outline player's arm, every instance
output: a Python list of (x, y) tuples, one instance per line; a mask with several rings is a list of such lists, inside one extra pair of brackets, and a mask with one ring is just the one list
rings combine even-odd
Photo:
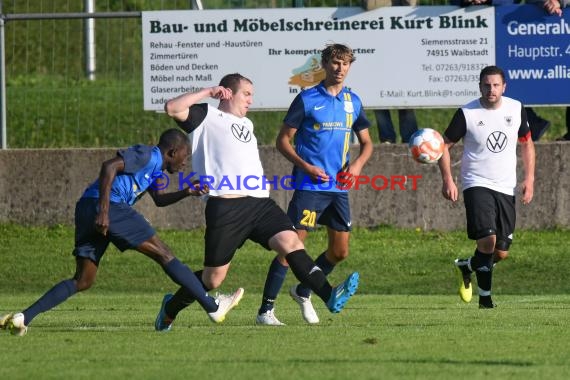
[(191, 92), (183, 94), (166, 102), (165, 107), (165, 112), (176, 121), (180, 122), (187, 121), (190, 115), (190, 108), (191, 106), (200, 102), (209, 97), (221, 100), (231, 99), (232, 95), (232, 91), (228, 88), (221, 86), (213, 86), (215, 87), (205, 88), (199, 91), (191, 93)]
[(524, 169), (525, 177), (521, 185), (522, 197), (522, 203), (527, 204), (531, 202), (533, 197), (534, 190), (535, 168), (535, 151), (534, 144), (531, 138), (526, 141), (521, 143), (521, 152)]
[(449, 151), (466, 133), (466, 121), (462, 110), (458, 109), (454, 115), (450, 123), (443, 136), (445, 144), (442, 156), (438, 162), (443, 184), (442, 185), (442, 194), (445, 198), (454, 202), (458, 200), (458, 190), (452, 175), (450, 154)]
[(321, 181), (325, 182), (329, 181), (329, 177), (323, 169), (308, 163), (297, 154), (292, 144), (292, 141), (298, 129), (293, 128), (286, 124), (283, 124), (276, 140), (276, 147), (282, 155), (296, 166), (305, 172), (314, 180), (320, 179)]
[(458, 200), (458, 190), (456, 185), (453, 179), (451, 168), (451, 162), (449, 150), (452, 148), (455, 143), (451, 141), (444, 135), (444, 140), (445, 144), (442, 156), (441, 157), (438, 162), (443, 184), (442, 185), (442, 194), (445, 198), (454, 202)]
[(121, 172), (125, 169), (125, 164), (123, 158), (119, 156), (106, 161), (102, 164), (99, 176), (99, 211), (95, 220), (95, 227), (101, 234), (106, 235), (109, 227), (109, 219), (108, 212), (109, 214), (110, 194), (112, 185), (117, 173)]
[(190, 186), (178, 191), (174, 192), (165, 192), (164, 190), (160, 189), (149, 188), (148, 192), (152, 198), (154, 202), (157, 207), (162, 207), (170, 205), (179, 201), (189, 196), (199, 196), (207, 194), (209, 190), (207, 185), (201, 189), (199, 181), (195, 181)]
[(360, 175), (363, 168), (370, 158), (373, 152), (373, 143), (369, 133), (369, 129), (367, 128), (358, 131), (355, 133), (360, 145), (360, 149), (359, 156), (349, 164), (348, 172), (355, 176)]
[(373, 151), (373, 144), (369, 132), (370, 121), (367, 118), (363, 107), (360, 107), (360, 111), (352, 127), (355, 134), (359, 142), (360, 150), (358, 157), (354, 159), (350, 164), (349, 162), (348, 172), (354, 176), (360, 175), (363, 168), (370, 158)]
[(535, 168), (535, 148), (531, 136), (530, 129), (528, 126), (527, 115), (524, 107), (521, 107), (521, 127), (519, 130), (519, 136), (518, 140), (521, 145), (521, 156), (523, 163), (525, 178), (521, 184), (522, 202), (523, 204), (527, 204), (532, 201), (534, 190)]

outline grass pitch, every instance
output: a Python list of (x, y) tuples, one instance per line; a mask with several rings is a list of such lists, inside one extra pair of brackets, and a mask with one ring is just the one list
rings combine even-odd
[[(330, 314), (316, 297), (314, 303), (321, 319), (320, 325), (308, 326), (302, 321), (298, 307), (287, 295), (285, 288), (295, 282), (290, 273), (276, 305), (277, 316), (288, 326), (278, 327), (255, 326), (254, 322), (268, 265), (273, 256), (258, 246), (248, 243), (238, 252), (222, 291), (229, 291), (240, 285), (247, 289), (244, 298), (223, 324), (215, 325), (195, 304), (180, 314), (170, 333), (156, 333), (153, 324), (163, 293), (177, 289), (158, 266), (140, 254), (130, 251), (123, 253), (111, 248), (103, 259), (95, 286), (35, 319), (26, 337), (18, 338), (0, 330), (1, 379), (101, 379), (137, 378), (142, 379), (199, 379), (203, 378), (270, 379), (566, 379), (570, 370), (568, 359), (570, 286), (566, 280), (570, 259), (567, 254), (570, 238), (569, 230), (517, 231), (509, 260), (497, 266), (494, 281), (494, 299), (499, 307), (492, 310), (478, 310), (476, 296), (472, 304), (463, 304), (456, 295), (457, 277), (452, 262), (455, 257), (471, 255), (473, 243), (467, 240), (464, 232), (430, 232), (379, 227), (375, 229), (355, 229), (351, 242), (351, 257), (330, 275), (335, 284), (351, 271), (358, 270), (362, 276), (360, 289), (341, 314)], [(73, 244), (73, 230), (67, 226), (31, 227), (0, 224), (0, 313), (19, 311), (33, 302), (55, 283), (72, 275), (75, 263), (70, 255)], [(201, 266), (203, 230), (158, 232), (183, 261), (196, 270)], [(307, 240), (309, 252), (315, 257), (324, 247), (327, 235), (320, 229)]]
[[(25, 337), (0, 336), (2, 351), (2, 378), (81, 379), (96, 378), (183, 379), (218, 378), (247, 379), (488, 379), (565, 379), (570, 371), (568, 352), (570, 296), (502, 296), (499, 309), (479, 310), (475, 304), (462, 304), (456, 296), (403, 296), (361, 295), (354, 298), (342, 313), (333, 315), (327, 312), (321, 303), (315, 303), (322, 323), (315, 326), (304, 325), (296, 303), (283, 296), (276, 311), (287, 326), (279, 327), (254, 326), (254, 320), (260, 295), (246, 293), (244, 298), (221, 325), (213, 325), (202, 310), (194, 306), (182, 312), (169, 333), (157, 333), (152, 328), (162, 294), (81, 294), (35, 320)], [(23, 302), (33, 301), (34, 295), (2, 297), (2, 307), (15, 308)]]

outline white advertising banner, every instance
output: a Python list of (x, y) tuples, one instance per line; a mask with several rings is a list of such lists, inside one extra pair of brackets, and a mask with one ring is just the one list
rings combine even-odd
[(424, 7), (386, 7), (366, 12), (361, 8), (301, 8), (176, 11), (142, 12), (144, 96), (144, 109), (162, 111), (166, 100), (186, 92), (216, 85), (224, 74), (238, 72), (254, 81), (255, 91), (253, 109), (264, 110), (287, 109), (295, 95), (304, 88), (313, 86), (325, 77), (320, 64), (320, 51), (329, 43), (343, 43), (353, 48), (356, 58), (345, 84), (359, 94), (367, 108), (450, 107), (461, 105), (478, 96), (478, 76), (482, 67), (495, 63), (495, 24), (493, 7), (472, 7), (465, 9), (452, 6), (428, 6)]

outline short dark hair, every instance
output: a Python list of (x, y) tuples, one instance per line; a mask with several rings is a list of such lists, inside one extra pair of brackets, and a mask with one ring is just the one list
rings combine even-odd
[(184, 145), (189, 146), (189, 140), (187, 134), (176, 128), (172, 128), (163, 132), (160, 136), (158, 146), (166, 150), (173, 149), (177, 149)]
[(243, 81), (250, 82), (248, 83), (253, 84), (253, 82), (249, 79), (238, 73), (231, 73), (233, 74), (228, 74), (226, 75), (220, 80), (219, 85), (223, 87), (231, 89), (234, 94), (237, 93), (240, 85), (240, 82)]
[(500, 75), (502, 79), (503, 83), (505, 83), (505, 75), (503, 70), (497, 66), (491, 65), (492, 66), (487, 66), (482, 69), (480, 74), (479, 83), (482, 83), (482, 81), (485, 76), (492, 75)]
[(321, 59), (323, 63), (330, 62), (331, 59), (336, 58), (340, 59), (344, 61), (350, 61), (350, 63), (355, 62), (356, 58), (351, 48), (346, 45), (336, 43), (332, 43), (327, 45), (321, 54)]

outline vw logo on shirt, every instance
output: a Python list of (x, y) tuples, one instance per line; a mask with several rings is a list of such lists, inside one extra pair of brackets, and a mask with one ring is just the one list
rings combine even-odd
[(233, 134), (235, 138), (242, 142), (247, 143), (251, 140), (252, 135), (250, 131), (244, 126), (233, 123), (231, 127), (232, 134)]
[(498, 153), (502, 151), (506, 148), (508, 140), (507, 135), (500, 131), (494, 131), (488, 136), (486, 145), (489, 150), (494, 153)]

